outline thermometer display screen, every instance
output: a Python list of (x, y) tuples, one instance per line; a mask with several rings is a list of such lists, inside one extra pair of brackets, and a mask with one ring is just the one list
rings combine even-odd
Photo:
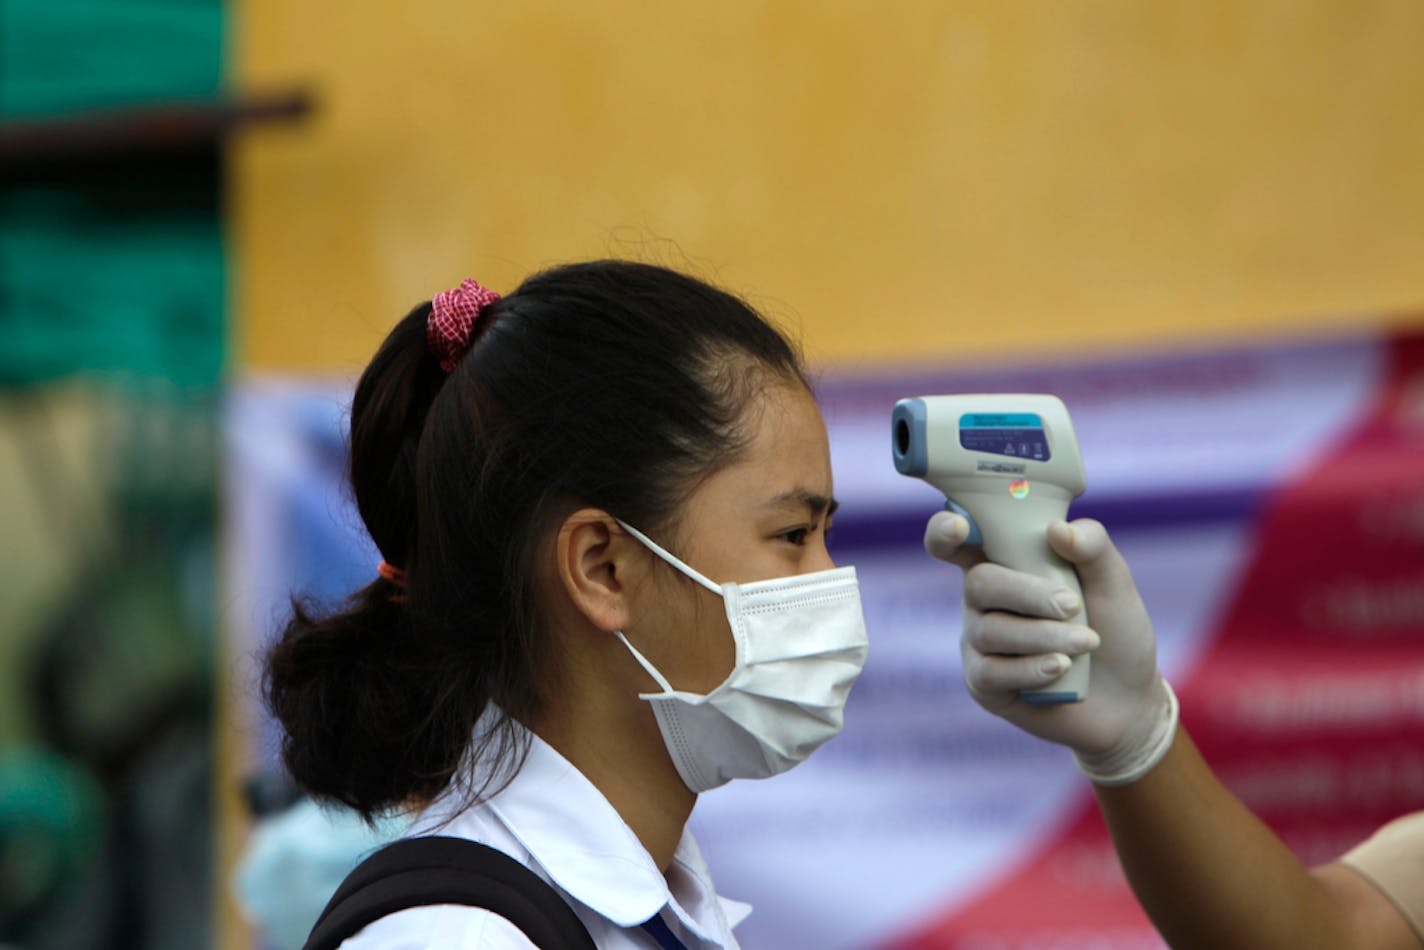
[(1032, 461), (1046, 461), (1051, 457), (1047, 439), (1040, 416), (1032, 413), (966, 413), (961, 416), (959, 422), (960, 445), (965, 449)]

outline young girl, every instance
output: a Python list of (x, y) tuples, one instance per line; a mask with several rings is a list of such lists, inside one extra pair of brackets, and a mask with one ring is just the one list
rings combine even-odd
[[(418, 809), (416, 832), (480, 841), (517, 860), (554, 888), (599, 947), (734, 947), (732, 929), (750, 909), (718, 897), (686, 823), (699, 793), (735, 778), (763, 777), (787, 770), (840, 730), (846, 696), (864, 664), (867, 646), (854, 570), (834, 568), (824, 543), (834, 505), (826, 432), (797, 357), (785, 339), (738, 298), (665, 268), (609, 261), (563, 266), (534, 276), (504, 299), (469, 280), (409, 313), (391, 332), (358, 383), (351, 411), (351, 478), (359, 511), (383, 558), (371, 581), (334, 615), (299, 609), (269, 658), (269, 701), (286, 730), (283, 758), (306, 789), (369, 816), (394, 809)], [(396, 911), (366, 926), (344, 947), (529, 947), (531, 939), (509, 919), (479, 907), (436, 904)]]

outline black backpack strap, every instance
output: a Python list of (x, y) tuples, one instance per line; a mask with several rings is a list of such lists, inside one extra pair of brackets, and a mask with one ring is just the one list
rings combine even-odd
[(324, 909), (307, 940), (303, 950), (332, 950), (370, 923), (403, 909), (436, 904), (457, 904), (487, 909), (516, 925), (537, 947), (553, 950), (592, 950), (596, 945), (572, 909), (553, 887), (524, 865), (500, 851), (466, 839), (434, 836), (398, 840), (373, 854), (348, 875)]

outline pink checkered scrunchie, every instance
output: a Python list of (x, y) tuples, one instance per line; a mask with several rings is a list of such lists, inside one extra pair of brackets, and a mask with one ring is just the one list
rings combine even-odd
[(456, 287), (435, 295), (427, 325), (427, 343), (432, 353), (439, 358), (441, 368), (447, 373), (451, 372), (468, 348), (473, 328), (483, 308), (500, 299), (499, 294), (483, 286), (471, 278), (466, 278)]

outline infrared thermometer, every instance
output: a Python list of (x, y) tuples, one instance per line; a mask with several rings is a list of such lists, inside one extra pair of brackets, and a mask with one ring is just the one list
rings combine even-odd
[[(988, 559), (1006, 567), (1050, 578), (1083, 599), (1080, 582), (1071, 565), (1049, 549), (1046, 533), (1047, 524), (1066, 517), (1070, 502), (1085, 490), (1085, 477), (1076, 437), (1066, 406), (1056, 396), (1037, 394), (984, 394), (976, 395), (934, 395), (899, 400), (892, 414), (892, 452), (899, 473), (923, 479), (946, 495), (948, 509), (966, 518), (971, 526), (967, 543), (981, 545)], [(1040, 705), (1082, 701), (1087, 693), (1090, 660), (1086, 653), (1075, 657), (1069, 670), (1049, 686), (1019, 693), (1024, 702)], [(1086, 625), (1085, 612), (1067, 619)]]

